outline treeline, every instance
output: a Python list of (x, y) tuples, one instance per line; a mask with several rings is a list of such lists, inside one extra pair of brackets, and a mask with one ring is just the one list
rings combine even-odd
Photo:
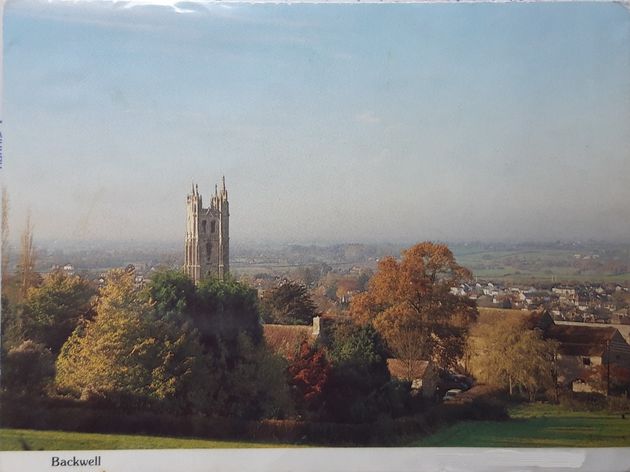
[[(347, 316), (335, 323), (324, 325), (322, 334), (315, 343), (304, 342), (286, 359), (275, 354), (264, 342), (261, 320), (286, 323), (308, 323), (315, 311), (303, 286), (287, 283), (259, 302), (256, 291), (234, 280), (207, 280), (196, 286), (185, 274), (174, 271), (157, 272), (145, 288), (135, 287), (133, 271), (112, 270), (98, 290), (80, 277), (55, 271), (27, 289), (24, 299), (3, 298), (3, 389), (17, 395), (63, 396), (96, 405), (131, 411), (159, 411), (177, 415), (196, 415), (250, 420), (296, 418), (316, 422), (365, 423), (412, 414), (423, 408), (421, 395), (411, 395), (412, 364), (419, 359), (431, 360), (441, 369), (454, 368), (464, 353), (469, 326), (477, 319), (475, 303), (450, 293), (450, 287), (471, 276), (468, 270), (458, 265), (445, 245), (421, 243), (405, 251), (401, 260), (383, 258), (366, 291), (354, 298)], [(407, 382), (391, 379), (387, 364), (388, 357), (396, 357), (410, 366)]]
[[(256, 291), (239, 281), (210, 279), (196, 285), (184, 274), (177, 271), (157, 272), (145, 287), (135, 286), (133, 270), (112, 270), (99, 288), (80, 277), (57, 271), (40, 278), (32, 277), (24, 290), (2, 292), (2, 372), (3, 410), (9, 403), (27, 416), (0, 418), (27, 427), (35, 419), (23, 405), (32, 405), (32, 411), (49, 411), (39, 417), (54, 420), (60, 408), (78, 412), (77, 425), (84, 429), (91, 424), (96, 432), (103, 413), (128, 414), (130, 418), (147, 418), (151, 425), (163, 414), (166, 424), (190, 421), (206, 425), (235, 420), (250, 432), (252, 422), (279, 421), (293, 422), (297, 432), (305, 423), (320, 424), (323, 432), (331, 425), (385, 425), (432, 411), (449, 412), (448, 406), (428, 408), (422, 396), (411, 390), (411, 381), (415, 379), (414, 366), (418, 360), (430, 360), (442, 373), (468, 366), (489, 384), (533, 400), (549, 390), (557, 397), (554, 357), (558, 347), (521, 323), (476, 324), (478, 312), (474, 302), (451, 293), (450, 288), (472, 277), (470, 272), (456, 263), (451, 251), (444, 245), (423, 242), (404, 251), (400, 259), (383, 258), (364, 291), (354, 297), (345, 316), (323, 325), (320, 337), (299, 344), (286, 358), (278, 355), (265, 342), (262, 322), (309, 325), (316, 310), (304, 286), (288, 282), (258, 299)], [(386, 359), (395, 357), (408, 368), (407, 382), (390, 378)], [(480, 409), (483, 418), (504, 412), (502, 407)], [(18, 277), (14, 276), (14, 286), (22, 287)]]
[(145, 288), (136, 288), (132, 271), (114, 270), (107, 275), (105, 283), (97, 290), (81, 277), (57, 271), (45, 276), (39, 285), (29, 288), (24, 301), (12, 304), (3, 297), (2, 389), (14, 396), (67, 397), (91, 405), (125, 411), (151, 411), (179, 415), (198, 415), (211, 418), (226, 417), (247, 420), (297, 418), (318, 421), (357, 423), (374, 421), (380, 416), (396, 417), (411, 412), (414, 408), (408, 383), (391, 380), (388, 369), (386, 346), (374, 328), (347, 322), (331, 327), (320, 343), (297, 346), (294, 356), (285, 359), (273, 353), (263, 339), (259, 302), (254, 290), (234, 280), (206, 280), (197, 286), (181, 272), (169, 271), (156, 274)]

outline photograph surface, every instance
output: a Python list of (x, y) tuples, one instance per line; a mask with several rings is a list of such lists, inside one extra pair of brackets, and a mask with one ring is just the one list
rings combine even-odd
[(254, 4), (186, 2), (163, 6), (142, 2), (7, 1), (4, 5), (2, 143), (2, 295), (0, 368), (0, 451), (54, 451), (45, 458), (49, 467), (106, 467), (97, 451), (119, 449), (288, 448), (307, 451), (315, 447), (630, 448), (630, 9), (617, 3), (421, 4)]

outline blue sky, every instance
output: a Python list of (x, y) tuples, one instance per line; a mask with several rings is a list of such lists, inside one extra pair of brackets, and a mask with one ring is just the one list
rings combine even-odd
[(14, 238), (30, 207), (38, 239), (178, 240), (184, 238), (185, 196), (193, 179), (206, 196), (225, 173), (230, 194), (232, 239), (313, 242), (350, 241), (483, 240), (630, 239), (630, 11), (616, 4), (252, 5), (191, 6), (196, 11), (180, 14), (163, 7), (126, 8), (108, 3), (8, 1), (4, 17), (4, 182), (9, 188)]

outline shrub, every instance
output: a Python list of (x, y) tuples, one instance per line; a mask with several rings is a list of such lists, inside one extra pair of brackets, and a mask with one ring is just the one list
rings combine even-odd
[(561, 406), (572, 411), (590, 411), (601, 410), (606, 407), (606, 397), (602, 394), (598, 393), (576, 392), (565, 392), (559, 396), (559, 402)]
[(55, 373), (53, 357), (50, 351), (42, 345), (30, 340), (26, 340), (17, 347), (9, 350), (3, 361), (3, 385), (5, 389), (17, 393), (41, 394), (52, 379)]
[(623, 414), (630, 413), (630, 399), (626, 394), (621, 396), (610, 396), (607, 400), (607, 408), (610, 412), (617, 413), (621, 413)]

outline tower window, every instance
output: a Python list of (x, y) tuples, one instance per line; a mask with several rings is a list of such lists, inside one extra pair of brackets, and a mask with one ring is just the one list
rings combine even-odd
[(211, 221), (211, 228), (210, 226), (211, 230), (210, 229), (211, 233), (214, 233), (215, 231), (216, 222), (215, 221)]
[(209, 262), (211, 258), (211, 254), (212, 246), (211, 242), (207, 242), (206, 245), (206, 257)]
[(207, 221), (203, 220), (202, 223), (202, 234), (205, 234), (206, 233)]

